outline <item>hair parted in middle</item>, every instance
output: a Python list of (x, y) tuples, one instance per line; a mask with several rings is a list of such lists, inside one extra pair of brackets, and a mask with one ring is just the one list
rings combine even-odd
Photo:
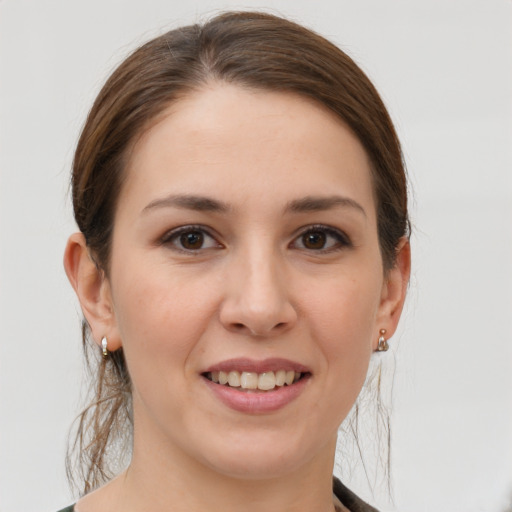
[[(371, 174), (377, 211), (378, 232), (384, 272), (393, 267), (399, 240), (409, 233), (406, 175), (399, 142), (390, 117), (374, 86), (350, 57), (323, 37), (295, 23), (276, 16), (259, 12), (226, 12), (204, 23), (178, 28), (153, 39), (135, 50), (111, 75), (100, 92), (88, 116), (75, 152), (72, 175), (72, 194), (75, 218), (98, 268), (108, 277), (110, 252), (117, 201), (125, 178), (124, 170), (130, 157), (130, 150), (142, 134), (153, 125), (172, 103), (214, 82), (227, 83), (250, 89), (293, 93), (311, 99), (332, 112), (353, 131), (365, 149), (371, 163)], [(109, 353), (108, 359), (89, 359), (94, 387), (94, 399), (80, 416), (74, 445), (68, 458), (68, 475), (75, 473), (71, 452), (77, 450), (80, 481), (86, 482), (82, 492), (86, 493), (112, 477), (109, 461), (123, 437), (129, 438), (131, 431), (131, 387), (122, 349)], [(82, 332), (84, 347), (87, 352), (89, 329), (84, 319)]]

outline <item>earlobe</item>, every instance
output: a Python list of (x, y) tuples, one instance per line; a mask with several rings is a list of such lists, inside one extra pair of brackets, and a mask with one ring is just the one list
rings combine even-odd
[(109, 340), (109, 350), (115, 350), (121, 346), (120, 340), (117, 331), (116, 321), (110, 291), (110, 284), (105, 274), (93, 260), (82, 233), (75, 233), (69, 237), (64, 254), (64, 267), (68, 278), (79, 300), (83, 314), (89, 324), (94, 341), (99, 344), (105, 335)]
[(387, 338), (391, 337), (396, 330), (402, 311), (405, 300), (410, 275), (411, 259), (409, 239), (403, 237), (398, 244), (395, 265), (387, 272), (384, 283), (382, 292), (377, 321), (377, 329), (385, 329)]

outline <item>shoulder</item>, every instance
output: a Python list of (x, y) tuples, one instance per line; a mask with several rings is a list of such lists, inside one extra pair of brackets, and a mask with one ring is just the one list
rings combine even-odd
[[(333, 479), (333, 492), (344, 506), (348, 507), (350, 512), (378, 512), (376, 509), (365, 502), (358, 497), (351, 491), (347, 487), (342, 484), (340, 480), (335, 477)], [(71, 505), (59, 511), (60, 512), (74, 512), (74, 505)]]
[(355, 495), (355, 494), (342, 484), (340, 480), (335, 477), (333, 479), (333, 491), (336, 496), (345, 507), (351, 512), (378, 512), (378, 510), (368, 504)]
[(59, 511), (60, 512), (74, 512), (74, 505), (71, 505)]

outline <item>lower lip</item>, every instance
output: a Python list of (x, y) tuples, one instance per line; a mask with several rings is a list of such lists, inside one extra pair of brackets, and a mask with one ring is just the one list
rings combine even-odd
[(272, 391), (256, 392), (250, 392), (244, 391), (224, 385), (217, 384), (204, 377), (204, 381), (219, 400), (232, 409), (241, 412), (253, 414), (261, 414), (276, 411), (286, 406), (300, 395), (305, 388), (309, 380), (309, 376), (305, 376), (292, 385), (276, 388)]

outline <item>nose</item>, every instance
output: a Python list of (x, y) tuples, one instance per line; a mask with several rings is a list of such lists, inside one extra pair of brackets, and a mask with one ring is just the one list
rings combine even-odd
[(259, 250), (260, 254), (240, 255), (239, 261), (231, 265), (225, 282), (226, 292), (220, 311), (220, 321), (228, 331), (254, 336), (266, 337), (278, 335), (292, 328), (297, 323), (297, 312), (291, 301), (290, 292), (285, 273), (277, 257), (262, 254)]

